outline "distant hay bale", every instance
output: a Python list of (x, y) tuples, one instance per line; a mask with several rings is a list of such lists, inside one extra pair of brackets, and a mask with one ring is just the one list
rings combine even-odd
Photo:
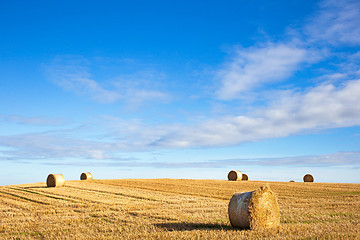
[(228, 174), (228, 180), (230, 181), (234, 181), (241, 180), (242, 178), (242, 173), (240, 171), (236, 170), (231, 170)]
[(229, 219), (231, 224), (234, 228), (251, 229), (256, 229), (271, 228), (276, 227), (280, 225), (280, 213), (276, 195), (270, 188), (267, 184), (259, 189), (251, 192), (239, 192), (234, 194), (230, 200), (228, 208)]
[(65, 185), (65, 180), (63, 175), (61, 174), (49, 174), (47, 178), (46, 184), (47, 182), (47, 187), (61, 187)]
[(92, 180), (93, 179), (93, 175), (89, 172), (85, 173), (82, 173), (80, 177), (81, 180)]
[(314, 178), (311, 174), (307, 174), (303, 177), (303, 181), (306, 182), (314, 182)]
[(240, 180), (247, 181), (249, 179), (247, 174), (242, 173), (244, 174), (242, 174), (242, 179)]
[(289, 182), (296, 182), (294, 180), (290, 180)]

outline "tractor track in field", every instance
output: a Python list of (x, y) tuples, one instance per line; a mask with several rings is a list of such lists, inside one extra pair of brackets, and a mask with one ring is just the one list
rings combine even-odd
[(46, 194), (42, 192), (31, 191), (26, 189), (20, 188), (11, 187), (10, 189), (16, 190), (19, 191), (24, 192), (41, 196), (53, 199), (67, 201), (75, 203), (79, 203), (79, 201), (75, 201), (74, 199), (70, 198), (59, 197), (63, 195), (61, 195), (51, 194), (53, 195), (47, 194)]
[(277, 195), (281, 216), (281, 224), (279, 229), (259, 231), (233, 229), (229, 221), (228, 212), (228, 202), (233, 192), (252, 190), (268, 183), (251, 181), (240, 183), (226, 182), (222, 180), (183, 180), (161, 179), (157, 180), (135, 179), (116, 179), (100, 180), (89, 181), (67, 181), (65, 186), (57, 188), (48, 188), (44, 182), (16, 185), (0, 186), (0, 239), (318, 239), (359, 239), (360, 231), (358, 227), (360, 223), (360, 214), (358, 210), (360, 201), (360, 184), (291, 183), (270, 182), (271, 187)]
[[(203, 198), (210, 198), (218, 200), (229, 200), (231, 196), (229, 198), (213, 196), (205, 194), (193, 193), (177, 191), (167, 190), (161, 189), (157, 189), (150, 187), (131, 186), (131, 188), (136, 189), (146, 190), (155, 192), (166, 193), (170, 193), (176, 195), (182, 194), (180, 195), (183, 196), (187, 196)], [(115, 186), (120, 187), (125, 187), (129, 188), (130, 186), (123, 184), (125, 185), (120, 185), (108, 183), (102, 183), (96, 182), (99, 184)], [(176, 186), (178, 185), (173, 185)]]
[(44, 205), (50, 205), (49, 203), (43, 202), (29, 198), (19, 195), (17, 195), (17, 194), (5, 191), (2, 191), (5, 189), (0, 190), (1, 195), (2, 194), (6, 194), (5, 195), (13, 197), (13, 199), (15, 198), (23, 200), (34, 203)]
[[(70, 194), (69, 193), (65, 194), (66, 193), (60, 194), (56, 194), (52, 193), (50, 196), (49, 194), (44, 192), (33, 191), (27, 190), (29, 189), (33, 189), (30, 187), (25, 188), (27, 189), (17, 189), (17, 190), (39, 195), (55, 199), (60, 200), (68, 201), (74, 203), (85, 204), (89, 204), (89, 203), (101, 205), (106, 205), (106, 203), (102, 201), (97, 201), (95, 200), (82, 197), (78, 197)], [(75, 188), (77, 187), (64, 186), (64, 188), (81, 190), (85, 190), (87, 189)]]
[(129, 198), (141, 200), (151, 201), (156, 202), (165, 202), (166, 204), (166, 201), (156, 199), (147, 197), (144, 197), (127, 194), (118, 192), (113, 192), (101, 190), (95, 189), (84, 188), (71, 186), (66, 186), (66, 187), (75, 189), (83, 191), (94, 192), (103, 194), (112, 195)]

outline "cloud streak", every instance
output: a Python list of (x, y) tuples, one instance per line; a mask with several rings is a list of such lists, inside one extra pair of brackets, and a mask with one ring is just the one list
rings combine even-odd
[[(345, 1), (328, 0), (320, 3), (319, 8), (315, 15), (309, 18), (307, 22), (299, 29), (291, 29), (290, 34), (291, 41), (269, 42), (265, 44), (242, 49), (235, 49), (231, 60), (225, 63), (223, 67), (216, 72), (216, 79), (220, 82), (220, 86), (215, 95), (222, 100), (226, 100), (241, 99), (245, 94), (271, 84), (282, 82), (288, 79), (306, 63), (310, 64), (317, 63), (329, 57), (337, 57), (344, 62), (348, 61), (351, 57), (346, 51), (341, 53), (331, 54), (335, 47), (352, 47), (360, 45), (360, 2), (351, 0)], [(359, 75), (358, 66), (353, 66), (348, 62), (348, 66), (352, 66), (352, 69), (348, 70), (341, 74), (345, 75), (349, 71)], [(341, 77), (340, 74), (332, 77)]]
[[(125, 120), (109, 116), (102, 116), (100, 122), (93, 124), (95, 131), (87, 134), (61, 131), (44, 133), (33, 133), (8, 136), (0, 136), (0, 145), (6, 148), (1, 151), (3, 158), (17, 160), (30, 158), (35, 159), (95, 159), (100, 161), (119, 159), (120, 153), (170, 148), (216, 147), (228, 146), (266, 139), (283, 137), (321, 129), (337, 128), (360, 125), (360, 79), (343, 80), (352, 76), (346, 73), (359, 74), (357, 62), (359, 58), (359, 51), (345, 64), (346, 72), (331, 73), (320, 79), (321, 83), (317, 86), (298, 90), (275, 91), (270, 101), (261, 107), (254, 106), (250, 112), (242, 113), (231, 113), (225, 116), (188, 124), (180, 122), (164, 125), (155, 125), (139, 120)], [(314, 63), (323, 57), (321, 53), (311, 49), (309, 45), (324, 43), (334, 46), (342, 44), (360, 45), (359, 3), (351, 1), (346, 4), (333, 1), (322, 2), (320, 13), (301, 30), (309, 39), (287, 42), (270, 42), (245, 49), (237, 49), (232, 59), (217, 72), (217, 78), (221, 83), (216, 95), (218, 100), (233, 100), (266, 86), (287, 80), (306, 63)], [(164, 75), (146, 71), (142, 74), (117, 75), (110, 79), (95, 78), (91, 73), (89, 61), (81, 57), (59, 57), (46, 67), (49, 79), (63, 89), (86, 97), (101, 103), (113, 103), (122, 101), (135, 106), (155, 100), (166, 101), (170, 98), (165, 92), (157, 90), (153, 84), (156, 78), (165, 79)], [(324, 164), (331, 164), (330, 158), (304, 157), (305, 158), (263, 159), (223, 159), (220, 163), (228, 162), (229, 165), (237, 161), (248, 164), (266, 164), (272, 162), (280, 164), (293, 163), (302, 161), (308, 164), (317, 161)], [(17, 115), (0, 116), (1, 120), (20, 124), (39, 125), (59, 125), (59, 120), (42, 117), (24, 117)], [(214, 166), (220, 162), (212, 161), (193, 163), (197, 166)], [(164, 163), (159, 165), (176, 167), (192, 165), (188, 163)], [(356, 154), (347, 156), (344, 161), (353, 164)], [(174, 109), (182, 107), (175, 105)]]
[[(235, 145), (241, 143), (288, 136), (311, 131), (315, 129), (326, 129), (360, 125), (360, 86), (360, 80), (352, 80), (338, 86), (330, 84), (323, 84), (303, 92), (287, 92), (280, 94), (267, 106), (246, 115), (230, 116), (209, 120), (196, 124), (185, 125), (181, 124), (151, 125), (139, 120), (125, 120), (110, 116), (102, 116), (99, 121), (93, 122), (85, 129), (79, 129), (38, 133), (7, 136), (0, 136), (0, 145), (12, 149), (3, 151), (4, 155), (15, 158), (69, 158), (73, 157), (95, 159), (112, 159), (122, 152), (131, 152), (155, 149), (205, 147), (219, 147)], [(98, 134), (92, 133), (92, 123)]]
[(266, 166), (289, 167), (340, 167), (347, 166), (360, 167), (360, 152), (338, 152), (334, 153), (321, 155), (312, 155), (288, 157), (270, 158), (242, 158), (206, 160), (199, 161), (188, 159), (185, 161), (178, 161), (174, 162), (170, 160), (168, 161), (148, 161), (144, 159), (136, 158), (118, 158), (106, 159), (102, 161), (77, 160), (67, 161), (46, 161), (42, 164), (49, 165), (60, 165), (83, 166), (117, 166), (135, 168), (139, 167), (142, 168), (161, 168), (172, 169), (201, 168), (201, 169), (208, 168), (221, 168), (241, 166), (241, 167), (248, 166)]
[[(128, 79), (123, 79), (122, 77), (114, 76), (111, 81), (107, 80), (108, 84), (107, 89), (99, 83), (102, 81), (96, 81), (90, 73), (92, 69), (87, 65), (90, 65), (90, 61), (82, 57), (66, 56), (59, 56), (46, 66), (46, 72), (49, 79), (58, 86), (67, 91), (76, 93), (78, 95), (85, 96), (97, 102), (109, 104), (119, 101), (127, 102), (132, 106), (139, 106), (146, 102), (156, 100), (167, 101), (169, 98), (168, 94), (152, 88), (144, 88), (143, 83), (149, 80), (132, 78)], [(155, 77), (153, 72), (148, 72), (146, 73), (140, 73), (141, 77), (158, 78), (164, 78), (163, 74), (159, 74)]]
[(52, 64), (51, 64), (46, 67), (48, 78), (57, 85), (67, 91), (75, 92), (76, 94), (88, 96), (92, 99), (99, 102), (104, 103), (111, 103), (119, 100), (122, 96), (118, 93), (114, 91), (107, 90), (99, 85), (96, 81), (92, 79), (88, 68), (85, 66), (87, 61), (80, 57), (70, 57), (66, 58), (58, 58), (54, 60)]
[(195, 126), (184, 126), (153, 143), (154, 146), (171, 147), (217, 146), (225, 146), (238, 144), (243, 142), (254, 141), (270, 138), (284, 137), (310, 130), (322, 128), (334, 128), (360, 125), (360, 94), (360, 80), (354, 80), (346, 82), (342, 85), (337, 87), (331, 84), (324, 84), (310, 89), (303, 93), (293, 92), (289, 91), (274, 100), (268, 107), (260, 109), (247, 116), (242, 115), (231, 117), (225, 117), (220, 119), (210, 120)]
[(175, 168), (219, 168), (231, 166), (248, 166), (252, 165), (257, 166), (284, 166), (288, 167), (290, 166), (294, 167), (303, 166), (333, 167), (335, 166), (360, 165), (360, 152), (337, 152), (337, 153), (321, 155), (296, 156), (294, 157), (270, 158), (250, 158), (224, 159), (210, 160), (204, 161), (170, 162), (162, 162), (150, 163), (142, 162), (141, 165), (150, 167)]
[(320, 3), (320, 13), (310, 19), (310, 23), (304, 28), (309, 38), (310, 42), (321, 43), (325, 43), (333, 45), (347, 44), (348, 45), (360, 45), (360, 2), (355, 0), (335, 1), (337, 0), (327, 0)]
[(49, 159), (76, 158), (89, 159), (101, 159), (106, 158), (105, 151), (109, 148), (107, 144), (95, 141), (86, 140), (67, 136), (53, 134), (39, 133), (35, 133), (31, 134), (23, 134), (8, 136), (0, 136), (0, 146), (7, 148), (1, 151), (5, 158), (15, 160), (30, 159), (34, 160)]
[(67, 122), (65, 119), (61, 118), (51, 118), (43, 116), (39, 116), (33, 117), (17, 115), (0, 115), (0, 120), (10, 123), (22, 124), (27, 125), (52, 126), (62, 125), (66, 123)]
[[(130, 159), (121, 155), (131, 152), (158, 150), (170, 148), (219, 147), (233, 145), (270, 138), (283, 137), (313, 130), (353, 126), (360, 126), (360, 120), (360, 80), (352, 80), (338, 86), (330, 84), (323, 84), (303, 92), (287, 92), (279, 95), (271, 104), (248, 115), (232, 116), (209, 120), (199, 124), (187, 125), (174, 124), (151, 126), (138, 120), (129, 121), (109, 116), (102, 116), (98, 122), (93, 122), (96, 127), (97, 134), (91, 131), (91, 127), (60, 130), (38, 133), (0, 136), (0, 159), (4, 160), (19, 161), (26, 159), (46, 161), (53, 161), (77, 159), (78, 162), (89, 162), (86, 160), (96, 160), (96, 165), (110, 165), (121, 159)], [(233, 164), (264, 165), (272, 164), (279, 165), (306, 165), (317, 164), (322, 165), (359, 164), (358, 157), (359, 153), (340, 153), (337, 155), (309, 156), (290, 158), (264, 159), (234, 159), (212, 160), (201, 162), (156, 162), (131, 159), (125, 164), (129, 166), (186, 167), (212, 167), (224, 164), (229, 166)]]
[(237, 50), (234, 57), (231, 62), (226, 64), (227, 65), (223, 70), (218, 71), (217, 76), (221, 81), (222, 85), (216, 94), (220, 99), (229, 100), (238, 97), (241, 93), (269, 83), (280, 82), (288, 77), (297, 70), (300, 64), (310, 59), (307, 50), (290, 44), (273, 44), (271, 43), (266, 46), (255, 48), (255, 47), (247, 49)]

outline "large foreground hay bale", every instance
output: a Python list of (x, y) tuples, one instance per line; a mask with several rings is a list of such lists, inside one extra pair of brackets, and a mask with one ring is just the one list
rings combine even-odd
[(303, 181), (306, 182), (314, 182), (314, 178), (311, 174), (307, 174), (303, 177)]
[(93, 179), (93, 175), (89, 172), (85, 173), (82, 173), (80, 177), (81, 180), (92, 180)]
[(63, 175), (61, 174), (49, 174), (47, 178), (46, 184), (47, 182), (47, 187), (61, 187), (65, 185), (65, 180)]
[(251, 192), (239, 192), (234, 194), (230, 200), (228, 208), (229, 219), (232, 226), (237, 228), (248, 229), (246, 228), (254, 229), (271, 228), (276, 227), (280, 225), (280, 215), (279, 208), (276, 195), (270, 188), (267, 184), (259, 189)]
[(228, 180), (230, 181), (234, 181), (241, 180), (242, 178), (242, 173), (240, 171), (236, 170), (231, 170), (228, 174)]
[(247, 181), (249, 179), (247, 174), (242, 173), (244, 174), (242, 174), (242, 179), (240, 180)]

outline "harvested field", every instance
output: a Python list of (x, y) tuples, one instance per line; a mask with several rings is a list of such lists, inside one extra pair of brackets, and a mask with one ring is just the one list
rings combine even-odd
[(252, 231), (233, 229), (230, 225), (228, 217), (228, 203), (233, 194), (240, 191), (252, 191), (265, 184), (265, 182), (253, 181), (197, 180), (168, 179), (124, 179), (118, 180), (68, 181), (63, 188), (47, 188), (45, 183), (26, 184), (0, 187), (0, 239), (146, 239), (250, 239), (254, 238), (295, 239), (323, 238), (330, 239), (360, 239), (360, 184), (310, 183), (269, 182), (271, 189), (277, 194), (281, 217), (281, 226), (277, 229)]

